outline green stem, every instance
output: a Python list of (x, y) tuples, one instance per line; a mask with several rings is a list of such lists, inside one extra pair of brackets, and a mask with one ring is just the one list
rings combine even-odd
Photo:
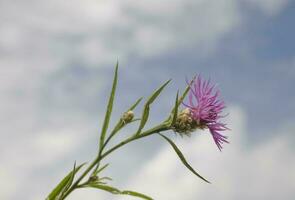
[(163, 131), (169, 130), (169, 127), (164, 123), (161, 124), (142, 133), (138, 135), (134, 135), (121, 142), (110, 149), (104, 153), (105, 154), (99, 153), (98, 155), (88, 167), (81, 175), (73, 184), (70, 188), (64, 195), (62, 199), (65, 199), (71, 192), (77, 188), (80, 182), (101, 160), (114, 151), (119, 148), (133, 141), (141, 138), (146, 137), (155, 133)]
[(117, 125), (116, 125), (114, 129), (111, 133), (109, 137), (107, 139), (103, 145), (101, 149), (101, 153), (102, 152), (109, 142), (118, 131), (122, 128), (123, 128), (123, 125), (125, 125), (121, 123), (124, 123), (120, 120)]
[[(119, 121), (113, 130), (110, 135), (102, 146), (99, 150), (98, 157), (100, 157), (104, 149), (115, 134), (122, 128), (124, 124), (121, 123), (123, 123), (121, 119)], [(93, 173), (98, 170), (100, 163), (100, 161), (98, 161), (94, 170), (93, 169)]]
[(64, 199), (75, 189), (76, 189), (81, 180), (90, 172), (88, 171), (92, 171), (91, 170), (101, 159), (100, 155), (99, 157), (98, 155), (95, 159), (81, 175), (74, 183), (64, 195), (62, 199)]
[(150, 135), (158, 132), (165, 131), (169, 129), (168, 127), (164, 126), (162, 124), (160, 125), (155, 127), (138, 135), (134, 136), (131, 137), (123, 141), (112, 148), (103, 154), (101, 156), (102, 159), (117, 149), (129, 143), (134, 140), (140, 139), (141, 138), (146, 137)]

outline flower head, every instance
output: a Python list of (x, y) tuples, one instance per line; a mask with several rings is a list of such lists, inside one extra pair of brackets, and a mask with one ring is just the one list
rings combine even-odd
[(173, 129), (182, 136), (183, 135), (188, 135), (197, 128), (195, 123), (191, 116), (190, 111), (187, 107), (186, 109), (182, 110), (178, 115), (175, 123)]
[(204, 80), (199, 76), (190, 84), (189, 99), (189, 103), (183, 105), (190, 110), (190, 114), (193, 120), (194, 120), (198, 127), (202, 128), (207, 127), (209, 130), (217, 146), (221, 151), (223, 142), (228, 143), (227, 137), (221, 134), (220, 132), (227, 130), (226, 124), (220, 122), (219, 120), (225, 116), (221, 114), (225, 107), (225, 103), (220, 98), (220, 93), (216, 86), (210, 83), (210, 80)]

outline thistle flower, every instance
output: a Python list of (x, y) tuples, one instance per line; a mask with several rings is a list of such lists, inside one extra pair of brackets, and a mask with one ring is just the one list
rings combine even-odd
[(208, 128), (213, 138), (215, 143), (221, 151), (223, 142), (228, 144), (227, 137), (219, 133), (228, 129), (225, 124), (218, 121), (226, 115), (220, 115), (225, 107), (225, 103), (220, 98), (220, 91), (216, 87), (216, 86), (211, 84), (209, 80), (204, 80), (199, 76), (190, 84), (189, 99), (189, 103), (187, 104), (183, 103), (185, 107), (189, 109), (191, 117), (196, 124), (196, 126), (203, 129), (204, 127)]
[[(119, 190), (103, 180), (112, 180), (111, 178), (102, 176), (102, 172), (109, 164), (99, 167), (103, 160), (113, 152), (118, 149), (131, 142), (155, 134), (159, 135), (170, 144), (185, 167), (202, 180), (208, 183), (211, 183), (202, 176), (188, 163), (180, 150), (172, 140), (161, 133), (172, 129), (181, 135), (189, 135), (197, 129), (209, 129), (219, 149), (222, 148), (221, 144), (226, 141), (227, 137), (220, 134), (220, 131), (227, 130), (226, 125), (219, 122), (224, 105), (223, 101), (219, 100), (219, 91), (213, 94), (215, 87), (210, 85), (210, 81), (203, 82), (200, 77), (191, 84), (188, 87), (180, 98), (177, 93), (174, 106), (171, 113), (166, 120), (147, 130), (144, 129), (148, 121), (149, 117), (150, 107), (170, 81), (166, 81), (162, 86), (155, 90), (145, 102), (141, 119), (133, 119), (134, 115), (133, 111), (143, 98), (140, 98), (123, 114), (118, 122), (110, 132), (108, 132), (116, 91), (118, 79), (118, 63), (117, 63), (114, 76), (113, 83), (108, 102), (99, 141), (98, 152), (91, 164), (87, 165), (87, 169), (82, 169), (86, 162), (77, 166), (75, 161), (73, 169), (61, 180), (48, 196), (46, 200), (66, 199), (73, 191), (82, 188), (94, 188), (104, 190), (113, 194), (124, 195), (128, 195), (145, 199), (153, 199), (146, 195), (130, 190)], [(135, 133), (108, 149), (106, 147), (113, 137), (127, 124), (138, 120), (140, 121), (137, 131)], [(187, 94), (189, 90), (189, 103), (183, 111), (178, 112), (179, 104)], [(86, 182), (80, 183), (87, 177), (89, 178)], [(80, 174), (77, 178), (78, 172)]]

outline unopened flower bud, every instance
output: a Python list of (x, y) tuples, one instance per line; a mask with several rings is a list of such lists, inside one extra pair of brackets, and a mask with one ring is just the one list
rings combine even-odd
[(95, 175), (92, 175), (91, 177), (90, 175), (89, 182), (95, 182), (99, 180), (99, 177)]
[(129, 110), (130, 111), (125, 112), (122, 117), (123, 122), (127, 124), (127, 123), (131, 122), (134, 117), (134, 115), (133, 111)]

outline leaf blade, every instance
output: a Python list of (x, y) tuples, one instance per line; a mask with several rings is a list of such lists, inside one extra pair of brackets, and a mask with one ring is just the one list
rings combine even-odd
[(95, 175), (95, 176), (101, 172), (102, 171), (109, 166), (109, 163), (108, 163), (104, 165), (100, 168), (95, 171), (94, 171), (93, 175)]
[(76, 160), (74, 164), (74, 165), (70, 178), (68, 182), (64, 188), (61, 193), (63, 196), (64, 192), (66, 192), (73, 182), (75, 176), (76, 166)]
[(192, 80), (191, 80), (189, 84), (188, 82), (188, 85), (182, 95), (179, 99), (179, 104), (178, 102), (179, 106), (183, 101), (186, 96), (191, 88), (192, 83), (195, 81), (196, 77), (195, 75)]
[(66, 175), (52, 191), (48, 196), (46, 199), (47, 200), (55, 200), (55, 199), (63, 190), (67, 185), (68, 183), (71, 179), (73, 172), (76, 174), (80, 169), (82, 167), (87, 163), (84, 163), (82, 164), (77, 167), (76, 166), (74, 171), (72, 170)]
[(152, 198), (144, 194), (138, 192), (127, 190), (126, 190), (121, 193), (123, 194), (133, 196), (148, 200), (154, 200)]
[(200, 178), (204, 181), (208, 183), (211, 183), (203, 177), (192, 168), (186, 160), (184, 156), (178, 148), (173, 142), (172, 140), (171, 140), (167, 137), (162, 134), (158, 133), (161, 136), (167, 141), (168, 141), (168, 142), (173, 148), (184, 165), (194, 174)]
[(171, 80), (171, 79), (167, 81), (151, 95), (146, 102), (143, 110), (143, 114), (142, 115), (140, 124), (138, 129), (136, 133), (136, 135), (138, 135), (144, 127), (147, 121), (149, 116), (150, 106), (159, 95), (162, 91), (169, 83)]
[(144, 194), (138, 192), (127, 190), (122, 191), (114, 187), (106, 185), (91, 184), (83, 186), (84, 187), (89, 187), (103, 190), (111, 193), (117, 195), (128, 195), (137, 197), (147, 200), (153, 200), (152, 198)]
[(118, 61), (116, 65), (115, 72), (112, 87), (112, 88), (109, 99), (105, 116), (101, 133), (100, 140), (100, 150), (103, 146), (106, 134), (108, 128), (111, 115), (112, 112), (114, 99), (117, 85), (118, 73)]
[(131, 109), (131, 111), (135, 109), (140, 102), (142, 101), (143, 97), (141, 97), (126, 111), (130, 111)]
[(175, 105), (173, 111), (173, 115), (171, 123), (171, 125), (174, 125), (177, 119), (178, 111), (179, 102), (178, 101), (179, 91), (177, 91), (177, 93), (175, 101)]
[[(179, 97), (178, 102), (178, 106), (182, 103), (184, 99), (187, 95), (191, 87), (191, 85), (194, 81), (196, 77), (194, 77), (188, 85), (181, 96)], [(171, 112), (173, 114), (175, 110), (175, 108), (173, 108)]]
[(105, 185), (90, 184), (82, 187), (90, 187), (103, 190), (109, 192), (113, 194), (119, 194), (122, 192), (118, 189), (107, 185)]

